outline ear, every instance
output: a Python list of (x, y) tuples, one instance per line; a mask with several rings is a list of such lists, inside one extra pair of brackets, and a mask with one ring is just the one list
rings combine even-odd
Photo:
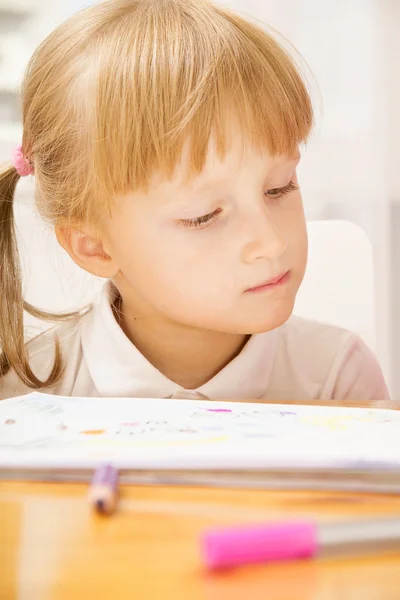
[(56, 226), (55, 231), (58, 242), (71, 257), (76, 264), (88, 272), (96, 276), (104, 278), (112, 278), (120, 271), (112, 258), (105, 250), (105, 245), (98, 233), (90, 230), (83, 230), (76, 227), (64, 227)]

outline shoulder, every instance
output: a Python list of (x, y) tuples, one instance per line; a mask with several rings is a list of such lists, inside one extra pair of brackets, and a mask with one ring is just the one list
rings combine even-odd
[[(60, 344), (59, 345), (64, 363), (73, 361), (75, 356), (79, 355), (80, 343), (80, 332), (82, 323), (86, 317), (80, 315), (72, 319), (51, 327), (28, 341), (25, 346), (27, 351), (29, 363), (33, 371), (39, 379), (45, 381), (48, 377), (53, 367), (55, 356), (56, 343)], [(12, 370), (3, 377), (0, 377), (0, 400), (25, 394), (33, 391), (21, 381), (14, 371)], [(49, 392), (54, 390), (45, 390)]]
[(332, 325), (313, 321), (293, 316), (279, 329), (278, 340), (278, 353), (282, 360), (289, 360), (300, 375), (304, 381), (314, 382), (321, 399), (380, 400), (388, 399), (389, 395), (381, 369), (377, 360), (373, 353), (363, 341), (360, 336), (348, 330)]
[(366, 348), (361, 339), (357, 334), (336, 326), (306, 319), (300, 317), (292, 316), (287, 322), (278, 329), (278, 349), (281, 354), (292, 358), (299, 367), (308, 371), (321, 374), (330, 370), (332, 366), (342, 361), (351, 347), (357, 346), (361, 348)]
[(295, 316), (292, 316), (286, 323), (279, 328), (280, 338), (283, 342), (289, 345), (294, 345), (300, 343), (311, 342), (317, 340), (321, 344), (332, 350), (332, 354), (336, 352), (338, 346), (342, 347), (347, 345), (351, 340), (360, 339), (356, 334), (346, 329), (333, 325)]
[(66, 349), (73, 345), (79, 335), (81, 326), (86, 316), (79, 316), (51, 327), (34, 337), (26, 343), (26, 347), (28, 354), (30, 360), (38, 363), (47, 358), (54, 356), (54, 347), (57, 340), (61, 347)]

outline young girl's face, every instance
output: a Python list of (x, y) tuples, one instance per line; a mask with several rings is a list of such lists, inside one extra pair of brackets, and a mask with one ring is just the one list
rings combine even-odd
[(171, 180), (154, 180), (148, 193), (133, 193), (121, 198), (107, 226), (107, 250), (120, 270), (114, 281), (131, 313), (197, 328), (233, 333), (249, 334), (270, 330), (284, 323), (292, 312), (296, 294), (304, 274), (307, 255), (307, 237), (301, 196), (295, 174), (300, 155), (274, 157), (250, 147), (243, 149), (243, 143), (232, 144), (223, 159), (219, 158), (214, 144), (211, 140), (204, 170), (188, 182), (186, 177), (187, 157), (185, 152)]

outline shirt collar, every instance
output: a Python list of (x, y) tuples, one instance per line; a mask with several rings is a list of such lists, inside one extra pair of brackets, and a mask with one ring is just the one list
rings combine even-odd
[(267, 388), (274, 358), (277, 335), (275, 331), (253, 335), (238, 356), (209, 381), (195, 390), (187, 391), (166, 377), (147, 360), (127, 337), (115, 319), (111, 305), (115, 298), (115, 289), (110, 281), (103, 288), (99, 300), (83, 322), (81, 333), (83, 353), (90, 375), (100, 396), (156, 398), (184, 397), (186, 391), (188, 397), (193, 396), (193, 391), (199, 397), (222, 400), (235, 399), (242, 400), (260, 398)]

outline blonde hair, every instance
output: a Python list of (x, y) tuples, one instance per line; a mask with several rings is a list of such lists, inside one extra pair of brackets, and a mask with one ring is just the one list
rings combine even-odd
[[(302, 77), (288, 52), (266, 31), (223, 8), (205, 0), (110, 0), (82, 11), (54, 30), (37, 49), (28, 66), (22, 88), (23, 126), (23, 152), (34, 165), (36, 184), (36, 202), (41, 216), (55, 224), (100, 221), (105, 210), (109, 210), (116, 196), (138, 188), (146, 190), (155, 171), (171, 176), (181, 155), (184, 142), (190, 141), (190, 174), (201, 171), (205, 160), (210, 134), (215, 133), (218, 151), (223, 155), (229, 142), (229, 114), (235, 113), (245, 140), (274, 154), (289, 154), (309, 135), (313, 119), (311, 101)], [(0, 174), (0, 286), (0, 341), (3, 351), (0, 376), (12, 368), (28, 387), (37, 388), (52, 384), (60, 377), (62, 369), (60, 352), (57, 347), (53, 371), (46, 381), (40, 381), (31, 370), (24, 344), (23, 309), (44, 318), (48, 315), (24, 303), (13, 222), (13, 198), (18, 176), (13, 167), (6, 167)]]

